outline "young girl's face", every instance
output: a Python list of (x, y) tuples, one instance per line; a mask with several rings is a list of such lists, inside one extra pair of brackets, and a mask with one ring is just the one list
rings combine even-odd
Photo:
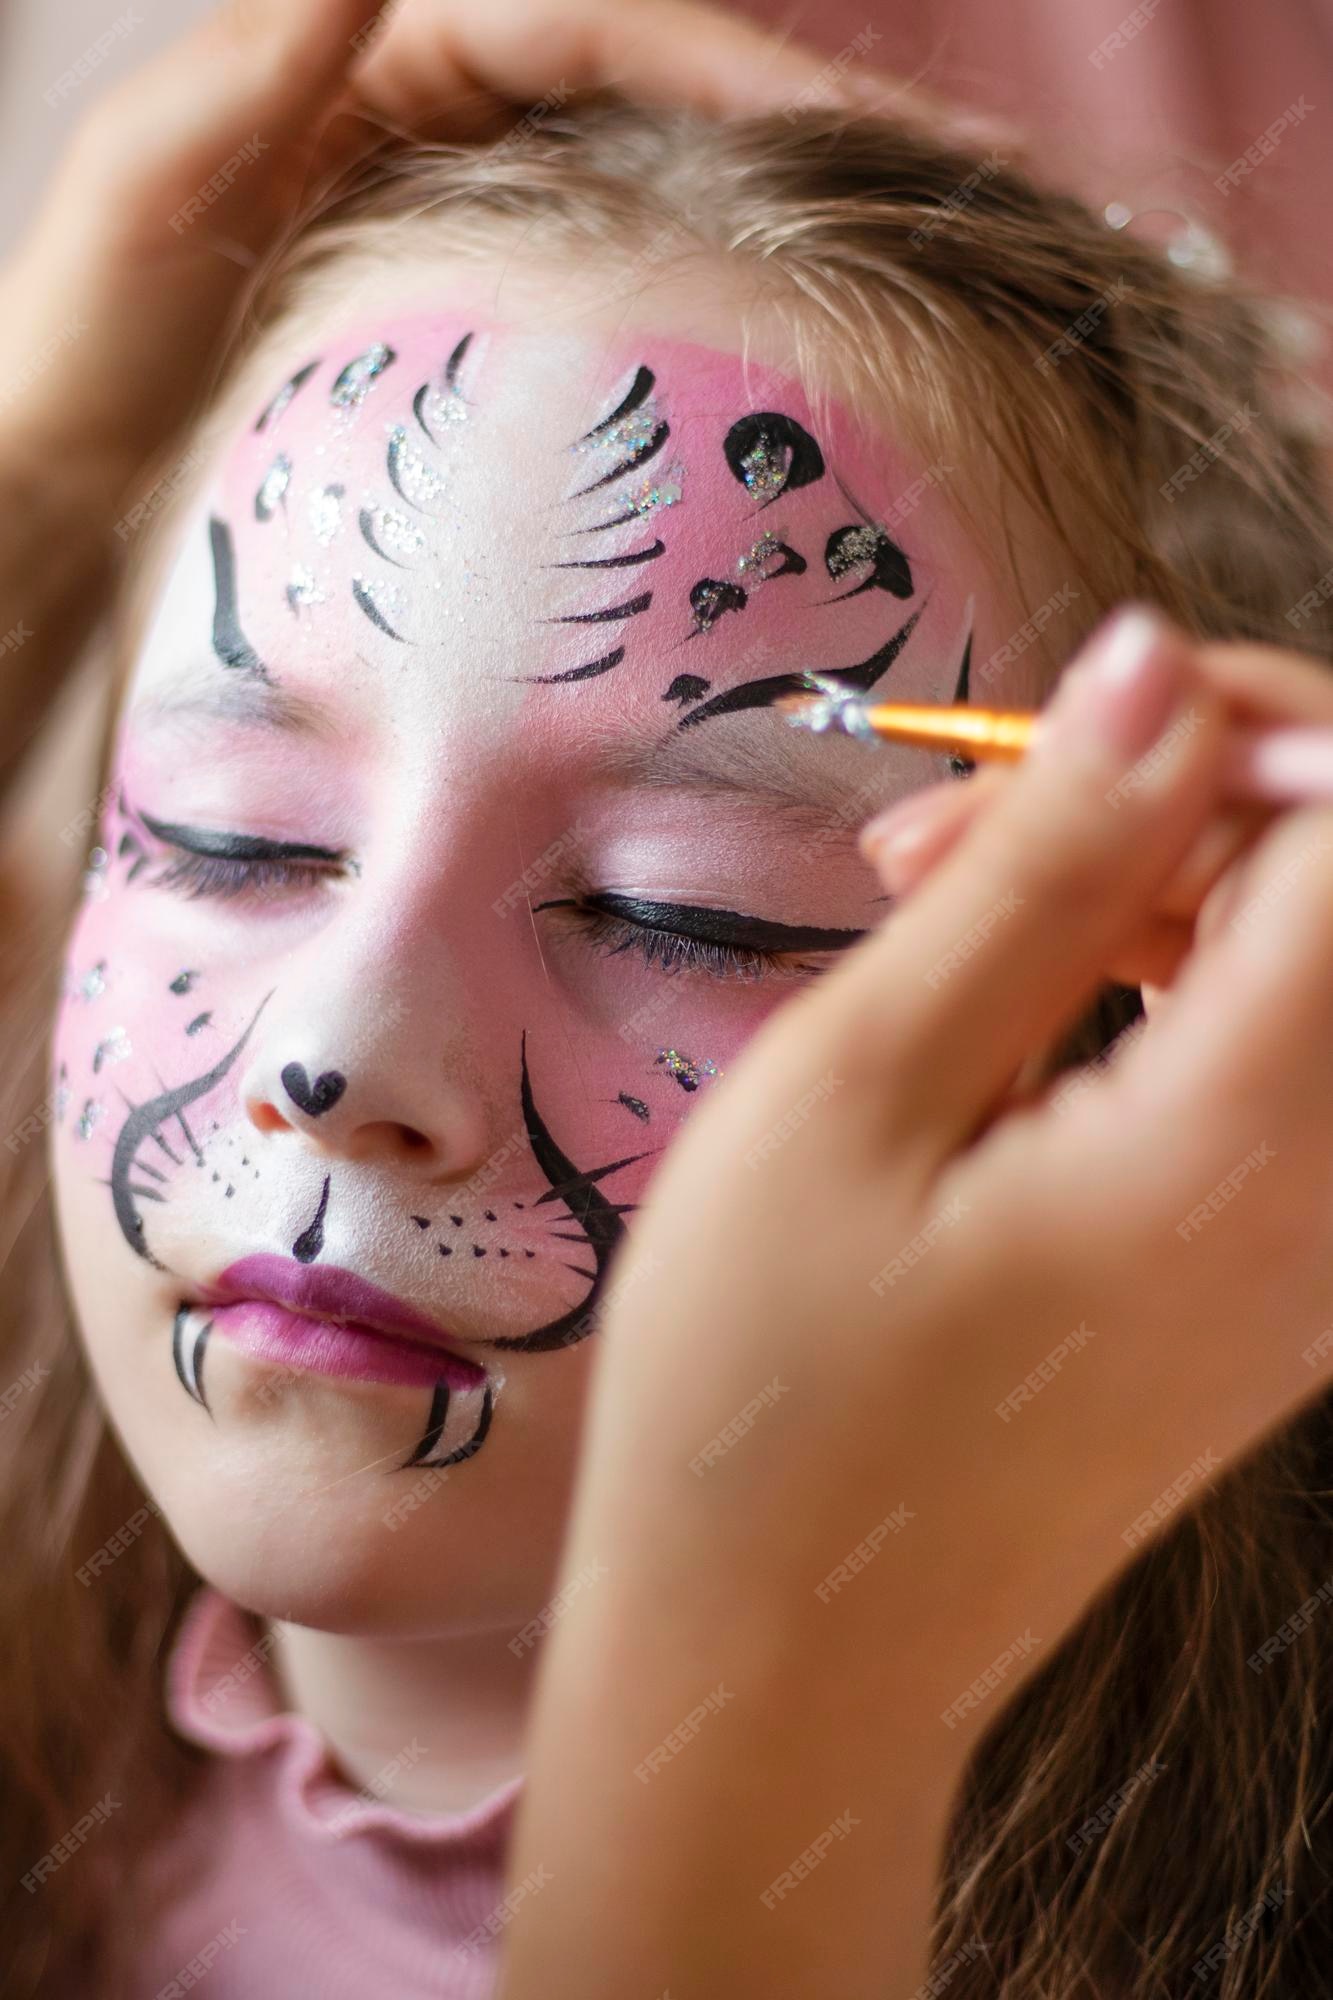
[(917, 701), (964, 693), (976, 574), (942, 504), (944, 477), (738, 348), (687, 344), (609, 309), (557, 326), (472, 309), (392, 310), (297, 341), (209, 471), (137, 660), (121, 718), (105, 817), (70, 946), (54, 1056), (56, 1183), (66, 1273), (102, 1395), (140, 1474), (199, 1571), (256, 1610), (332, 1628), (424, 1631), (525, 1621), (544, 1603), (558, 1547), (604, 1278), (663, 1149), (765, 1016), (884, 914), (854, 833), (876, 806), (942, 774), (941, 761), (793, 731), (773, 703), (806, 668)]

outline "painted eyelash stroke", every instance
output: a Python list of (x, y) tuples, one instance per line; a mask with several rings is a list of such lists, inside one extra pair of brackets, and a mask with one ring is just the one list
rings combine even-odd
[(312, 844), (274, 840), (265, 836), (248, 835), (162, 822), (140, 809), (137, 816), (154, 836), (165, 843), (196, 855), (231, 860), (313, 861), (337, 864), (346, 858), (335, 850)]
[(792, 970), (788, 962), (795, 954), (839, 952), (861, 941), (863, 931), (787, 925), (739, 913), (689, 905), (662, 903), (607, 892), (597, 895), (551, 899), (533, 906), (534, 910), (565, 909), (591, 940), (612, 956), (637, 950), (648, 966), (660, 965), (663, 971), (700, 970), (714, 977), (757, 977), (768, 971)]

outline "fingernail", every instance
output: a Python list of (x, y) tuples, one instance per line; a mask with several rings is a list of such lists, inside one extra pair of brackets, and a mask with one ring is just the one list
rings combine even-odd
[(1174, 706), (1182, 683), (1182, 658), (1176, 634), (1166, 620), (1148, 606), (1130, 605), (1115, 614), (1096, 631), (1065, 674), (1034, 732), (1033, 747), (1043, 754), (1085, 746), (1119, 757), (1139, 755), (1158, 738)]

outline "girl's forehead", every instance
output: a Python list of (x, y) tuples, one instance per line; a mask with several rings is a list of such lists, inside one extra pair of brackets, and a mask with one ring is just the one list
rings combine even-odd
[(374, 729), (424, 715), (492, 733), (522, 720), (539, 731), (685, 738), (771, 738), (782, 728), (772, 706), (808, 670), (915, 699), (966, 698), (970, 564), (945, 500), (945, 474), (834, 397), (811, 398), (798, 380), (744, 354), (630, 328), (611, 332), (506, 322), (464, 309), (403, 313), (333, 331), (292, 355), (222, 447), (195, 508), (136, 673), (135, 695), (156, 701), (189, 685), (220, 712), (262, 714), (313, 696), (350, 727)]

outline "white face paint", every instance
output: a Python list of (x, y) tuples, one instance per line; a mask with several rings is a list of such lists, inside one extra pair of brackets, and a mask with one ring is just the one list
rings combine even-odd
[(728, 346), (694, 346), (610, 312), (563, 332), (463, 308), (329, 327), (285, 359), (266, 404), (227, 443), (189, 520), (126, 695), (98, 864), (72, 935), (55, 1058), (63, 1111), (52, 1131), (62, 1245), (77, 1312), (112, 1420), (187, 1553), (209, 1579), (256, 1609), (333, 1629), (421, 1630), (523, 1621), (544, 1601), (563, 1523), (603, 1276), (664, 1145), (766, 1015), (884, 912), (853, 841), (870, 811), (943, 772), (941, 761), (791, 731), (770, 704), (806, 668), (920, 701), (954, 699), (968, 652), (975, 564), (932, 482), (891, 444)]

